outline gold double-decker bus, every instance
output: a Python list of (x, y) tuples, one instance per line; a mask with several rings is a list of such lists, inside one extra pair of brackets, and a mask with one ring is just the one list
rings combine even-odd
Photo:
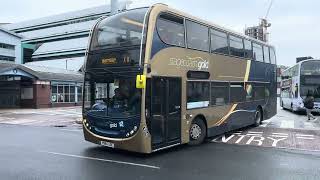
[(163, 4), (157, 4), (150, 7), (128, 10), (99, 20), (93, 29), (90, 38), (85, 68), (83, 116), (83, 129), (85, 140), (108, 147), (143, 153), (149, 153), (181, 144), (187, 143), (194, 145), (202, 143), (206, 137), (212, 137), (232, 130), (251, 125), (257, 125), (276, 114), (276, 61), (274, 48), (268, 44), (234, 32), (171, 8)]

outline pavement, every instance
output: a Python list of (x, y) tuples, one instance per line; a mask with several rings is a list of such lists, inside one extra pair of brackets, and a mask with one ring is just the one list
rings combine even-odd
[(318, 180), (320, 176), (319, 164), (320, 160), (320, 152), (289, 150), (273, 148), (250, 146), (242, 146), (222, 143), (210, 142), (194, 147), (183, 145), (165, 150), (149, 155), (143, 155), (110, 149), (85, 142), (81, 131), (76, 129), (70, 130), (64, 128), (42, 127), (0, 124), (0, 157), (1, 161), (0, 170), (0, 179), (9, 180), (56, 180), (77, 180), (136, 179), (148, 179), (160, 180), (167, 179), (184, 180), (189, 179), (206, 180), (210, 179), (229, 180), (281, 180), (303, 180), (307, 179), (314, 180)]
[(74, 107), (63, 107), (55, 108), (33, 109), (0, 109), (0, 123), (5, 124), (30, 125), (28, 126), (44, 126), (67, 127), (82, 127), (76, 122), (81, 121), (82, 111), (81, 106), (76, 106)]

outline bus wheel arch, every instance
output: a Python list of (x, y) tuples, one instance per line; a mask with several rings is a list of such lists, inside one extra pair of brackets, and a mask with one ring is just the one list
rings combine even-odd
[(192, 121), (189, 130), (189, 136), (190, 140), (188, 144), (191, 145), (197, 145), (202, 144), (207, 136), (207, 123), (205, 117), (202, 115), (197, 115)]

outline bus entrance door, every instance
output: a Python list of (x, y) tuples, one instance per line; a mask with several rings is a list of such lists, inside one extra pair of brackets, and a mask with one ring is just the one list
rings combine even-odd
[(151, 83), (151, 119), (150, 119), (152, 142), (152, 146), (153, 150), (168, 146), (175, 144), (180, 143), (181, 131), (181, 78), (153, 77)]

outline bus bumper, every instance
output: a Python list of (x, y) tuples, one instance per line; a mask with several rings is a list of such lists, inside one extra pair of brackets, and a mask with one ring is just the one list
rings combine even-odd
[(141, 153), (150, 153), (152, 152), (151, 147), (151, 138), (149, 133), (143, 132), (144, 130), (142, 123), (141, 126), (137, 132), (136, 134), (131, 137), (125, 139), (111, 138), (100, 136), (93, 133), (84, 125), (83, 126), (84, 139), (89, 142), (114, 149), (119, 149), (124, 150)]

